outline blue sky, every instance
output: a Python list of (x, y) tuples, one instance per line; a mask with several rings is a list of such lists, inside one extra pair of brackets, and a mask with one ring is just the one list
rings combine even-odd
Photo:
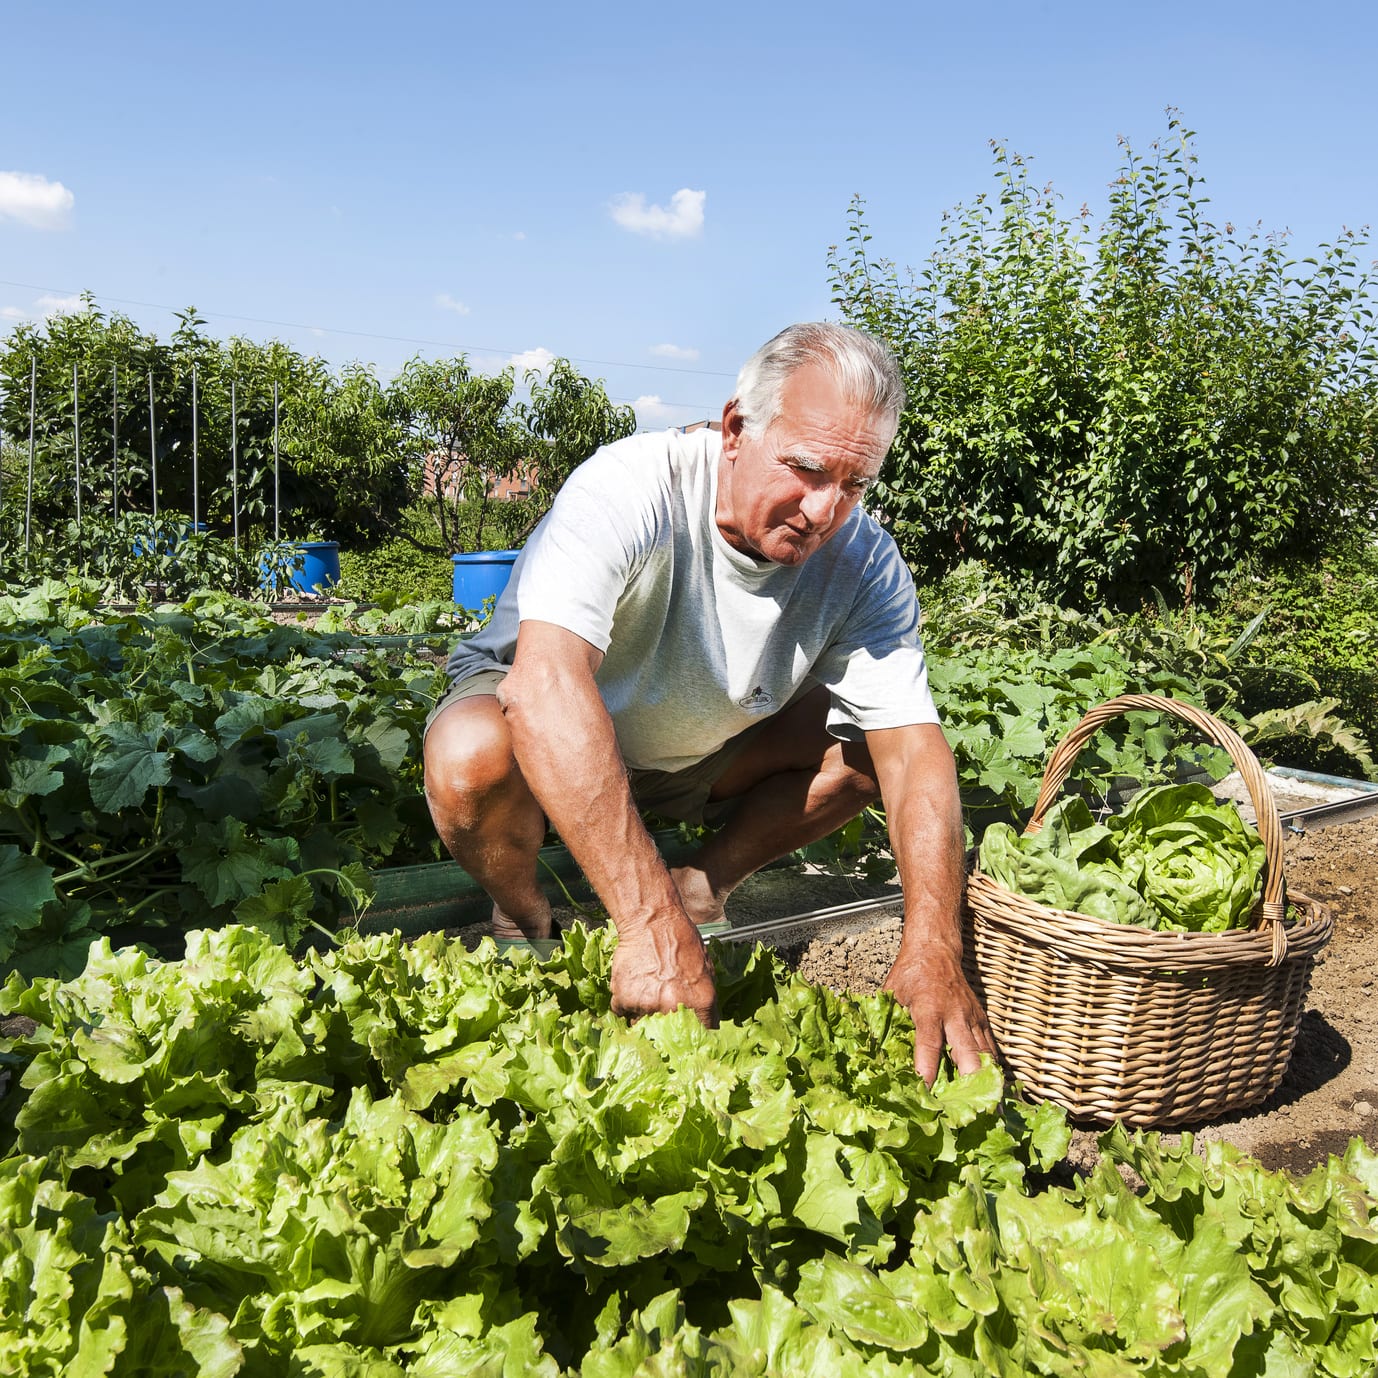
[(1165, 133), (1168, 105), (1192, 128), (1215, 219), (1290, 231), (1297, 254), (1378, 217), (1378, 8), (1370, 3), (1027, 3), (636, 4), (317, 3), (313, 0), (107, 4), (8, 0), (0, 8), (0, 331), (53, 310), (83, 290), (165, 338), (178, 308), (196, 305), (214, 334), (280, 339), (338, 365), (358, 358), (390, 377), (408, 357), (465, 354), (484, 370), (564, 354), (655, 427), (718, 414), (743, 357), (787, 322), (830, 315), (826, 250), (845, 235), (851, 196), (865, 197), (876, 252), (915, 265), (931, 252), (943, 211), (992, 187), (990, 139), (1026, 156), (1072, 212), (1087, 201), (1098, 221), (1124, 136), (1140, 150)]

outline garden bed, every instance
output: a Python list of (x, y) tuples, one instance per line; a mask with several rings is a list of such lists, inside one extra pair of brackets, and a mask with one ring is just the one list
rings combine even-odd
[[(1304, 1173), (1359, 1135), (1378, 1148), (1378, 1008), (1373, 999), (1378, 962), (1378, 816), (1288, 837), (1286, 871), (1289, 886), (1324, 903), (1335, 917), (1334, 937), (1317, 961), (1308, 1002), (1288, 1071), (1278, 1090), (1258, 1107), (1191, 1128), (1200, 1139), (1225, 1140), (1254, 1156), (1267, 1167)], [(762, 872), (743, 885), (730, 901), (728, 916), (735, 928), (766, 923), (863, 898), (892, 899), (895, 903), (875, 914), (839, 920), (805, 942), (778, 940), (775, 946), (810, 979), (837, 989), (869, 994), (881, 986), (898, 949), (900, 896), (894, 885), (865, 885), (803, 867)], [(1097, 1132), (1077, 1131), (1070, 1156), (1076, 1165), (1088, 1168), (1096, 1156)], [(456, 931), (472, 946), (489, 930), (481, 921)], [(596, 911), (560, 910), (561, 919), (600, 919)]]

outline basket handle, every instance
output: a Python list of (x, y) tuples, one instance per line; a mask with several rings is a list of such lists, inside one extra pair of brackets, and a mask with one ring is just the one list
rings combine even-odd
[(1090, 710), (1065, 736), (1049, 757), (1041, 789), (1025, 833), (1039, 831), (1083, 747), (1100, 727), (1110, 720), (1132, 710), (1162, 711), (1198, 729), (1206, 738), (1227, 751), (1249, 790), (1265, 852), (1263, 896), (1252, 917), (1255, 928), (1272, 925), (1275, 963), (1286, 954), (1286, 938), (1283, 923), (1286, 909), (1282, 827), (1269, 784), (1255, 755), (1234, 730), (1213, 715), (1186, 702), (1157, 695), (1129, 694), (1114, 698)]

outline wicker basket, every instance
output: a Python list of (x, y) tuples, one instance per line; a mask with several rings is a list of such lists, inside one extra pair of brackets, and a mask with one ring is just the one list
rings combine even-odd
[[(1060, 1104), (1077, 1120), (1097, 1124), (1119, 1121), (1133, 1127), (1185, 1126), (1259, 1103), (1280, 1084), (1291, 1055), (1316, 955), (1331, 937), (1331, 918), (1307, 897), (1284, 892), (1282, 829), (1266, 778), (1251, 751), (1231, 728), (1192, 705), (1156, 696), (1126, 694), (1090, 711), (1053, 751), (1027, 832), (1038, 831), (1086, 741), (1106, 722), (1130, 710), (1158, 710), (1183, 720), (1228, 751), (1248, 786), (1266, 853), (1263, 894), (1247, 928), (1216, 934), (1153, 931), (1048, 908), (1008, 890), (977, 870), (969, 880), (965, 913), (965, 962), (968, 978), (984, 1002), (1003, 1061), (1031, 1096)], [(1284, 921), (1289, 901), (1301, 918)]]

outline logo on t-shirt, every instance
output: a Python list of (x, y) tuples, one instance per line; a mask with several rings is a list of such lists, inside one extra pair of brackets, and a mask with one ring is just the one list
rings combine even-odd
[(738, 701), (740, 706), (749, 710), (754, 710), (766, 707), (773, 703), (773, 696), (764, 690), (759, 684), (751, 693)]

